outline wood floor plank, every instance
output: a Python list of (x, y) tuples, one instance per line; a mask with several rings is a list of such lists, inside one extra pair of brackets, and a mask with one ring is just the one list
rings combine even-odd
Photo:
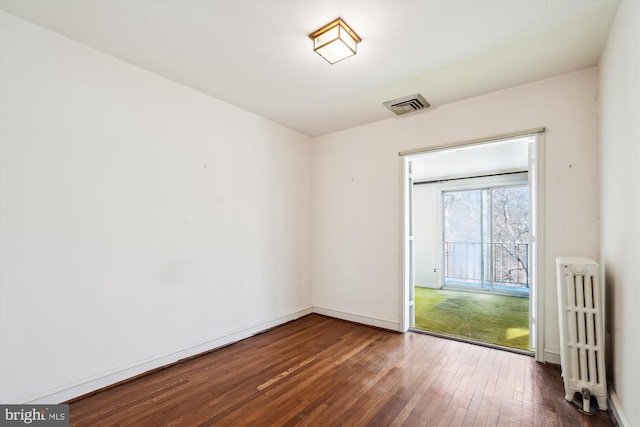
[(581, 414), (565, 400), (558, 366), (538, 364), (531, 357), (415, 333), (400, 334), (313, 314), (237, 343), (170, 366), (133, 380), (87, 396), (70, 403), (70, 425), (75, 426), (315, 426), (343, 425), (366, 426), (573, 426), (603, 427), (612, 425), (605, 411), (591, 418)]

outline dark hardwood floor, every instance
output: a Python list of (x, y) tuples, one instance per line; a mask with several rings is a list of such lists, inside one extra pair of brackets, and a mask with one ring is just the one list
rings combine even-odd
[(245, 340), (80, 399), (70, 404), (70, 425), (75, 426), (322, 426), (352, 425), (375, 426), (612, 426), (606, 411), (591, 417), (581, 414), (565, 400), (559, 366), (537, 364), (531, 357), (415, 333), (399, 334), (313, 314)]

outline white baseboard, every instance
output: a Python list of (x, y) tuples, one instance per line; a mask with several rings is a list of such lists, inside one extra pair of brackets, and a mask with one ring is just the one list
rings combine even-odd
[(561, 357), (559, 351), (555, 350), (545, 349), (543, 354), (544, 356), (544, 362), (547, 363), (551, 363), (559, 365), (561, 364)]
[(613, 389), (610, 384), (608, 385), (609, 391), (609, 406), (614, 417), (619, 427), (631, 427), (631, 424), (623, 410), (622, 405), (614, 389)]
[(263, 331), (312, 313), (314, 308), (309, 307), (292, 313), (267, 320), (249, 326), (208, 340), (181, 350), (134, 363), (129, 366), (119, 368), (110, 372), (105, 372), (92, 377), (83, 379), (74, 384), (70, 384), (35, 395), (30, 396), (12, 403), (43, 404), (57, 404), (125, 380), (172, 363), (245, 339)]
[(399, 331), (400, 326), (398, 322), (393, 322), (375, 318), (339, 311), (321, 307), (315, 306), (313, 308), (313, 312), (319, 314), (344, 320), (346, 320), (371, 326), (377, 327), (394, 331)]

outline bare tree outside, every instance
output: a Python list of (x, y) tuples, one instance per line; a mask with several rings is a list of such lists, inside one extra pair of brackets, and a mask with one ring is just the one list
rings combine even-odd
[(529, 288), (528, 250), (530, 238), (529, 213), (529, 195), (527, 186), (497, 188), (492, 191), (493, 235), (494, 280), (507, 283), (523, 284)]
[(480, 285), (498, 283), (513, 287), (529, 288), (528, 252), (530, 235), (529, 222), (529, 196), (527, 186), (515, 186), (459, 191), (448, 191), (443, 193), (444, 245), (445, 255), (445, 277), (470, 282), (476, 282)]

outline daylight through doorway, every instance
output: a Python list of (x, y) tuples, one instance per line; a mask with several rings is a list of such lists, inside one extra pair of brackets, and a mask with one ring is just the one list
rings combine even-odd
[(536, 168), (535, 161), (537, 134), (523, 136), (414, 154), (405, 157), (405, 279), (405, 312), (411, 327), (454, 337), (522, 351), (535, 350), (537, 309), (536, 275)]

